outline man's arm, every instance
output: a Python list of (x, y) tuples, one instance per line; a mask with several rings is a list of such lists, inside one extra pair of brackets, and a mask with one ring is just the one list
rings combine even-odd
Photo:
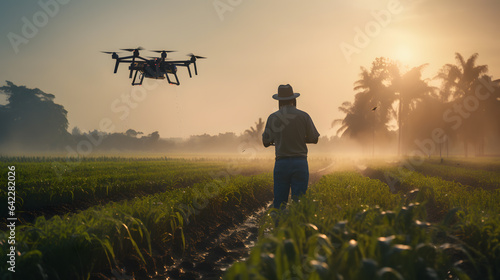
[(317, 144), (320, 135), (315, 126), (310, 116), (308, 114), (307, 118), (308, 116), (306, 123), (306, 143)]
[(270, 121), (271, 117), (272, 116), (268, 117), (264, 131), (262, 135), (262, 141), (265, 148), (266, 146), (266, 148), (274, 144), (274, 141), (272, 131), (270, 127)]

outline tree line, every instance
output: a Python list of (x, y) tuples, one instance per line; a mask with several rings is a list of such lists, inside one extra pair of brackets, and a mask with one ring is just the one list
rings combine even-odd
[[(499, 152), (500, 134), (500, 80), (488, 75), (488, 65), (477, 65), (477, 52), (466, 59), (459, 53), (455, 53), (456, 64), (445, 64), (432, 79), (423, 79), (422, 72), (427, 64), (422, 65), (405, 70), (398, 63), (387, 58), (376, 58), (369, 69), (361, 67), (360, 79), (354, 83), (354, 102), (345, 101), (338, 109), (346, 115), (343, 119), (337, 119), (332, 122), (332, 127), (338, 127), (337, 133), (340, 137), (352, 139), (365, 147), (370, 147), (371, 151), (397, 147), (397, 153), (403, 155), (418, 151), (428, 154), (450, 152), (467, 156), (473, 153), (478, 156)], [(431, 80), (439, 82), (440, 86), (431, 86)]]
[[(19, 86), (7, 80), (5, 86), (0, 87), (0, 95), (7, 96), (5, 105), (0, 104), (0, 153), (14, 153), (49, 152), (66, 153), (72, 156), (81, 155), (85, 156), (93, 152), (157, 152), (202, 153), (206, 152), (250, 155), (264, 150), (260, 140), (264, 129), (264, 122), (261, 118), (252, 126), (239, 135), (233, 132), (220, 133), (216, 135), (203, 134), (190, 136), (186, 139), (166, 138), (161, 138), (158, 131), (146, 135), (142, 132), (132, 129), (122, 132), (109, 133), (97, 130), (89, 131), (82, 131), (76, 126), (68, 133), (67, 110), (62, 106), (54, 102), (55, 96), (36, 88), (32, 89), (25, 86)], [(333, 147), (340, 147), (336, 141), (324, 136), (321, 141), (323, 147), (328, 150)]]
[(254, 150), (258, 145), (263, 128), (262, 119), (253, 127), (240, 135), (230, 132), (213, 135), (204, 134), (200, 135), (194, 135), (186, 139), (161, 139), (158, 130), (148, 135), (132, 129), (122, 132), (109, 133), (96, 130), (85, 132), (75, 127), (68, 133), (67, 110), (62, 106), (54, 102), (55, 96), (36, 88), (29, 88), (6, 81), (6, 85), (0, 87), (0, 95), (6, 96), (6, 104), (0, 104), (0, 153), (60, 152), (69, 152), (72, 156), (76, 153), (85, 155), (91, 152), (109, 151), (124, 152), (142, 151), (173, 152), (229, 152), (233, 153), (246, 150)]

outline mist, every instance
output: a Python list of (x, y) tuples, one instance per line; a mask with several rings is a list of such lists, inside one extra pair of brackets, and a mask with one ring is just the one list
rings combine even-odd
[[(431, 80), (421, 77), (426, 64), (404, 69), (397, 61), (382, 57), (375, 59), (369, 68), (361, 67), (358, 80), (353, 82), (353, 99), (342, 102), (338, 109), (345, 117), (331, 121), (332, 129), (336, 130), (336, 135), (328, 136), (321, 132), (322, 136), (317, 145), (309, 145), (310, 153), (320, 155), (342, 155), (381, 156), (389, 155), (429, 157), (435, 155), (444, 156), (491, 156), (500, 154), (500, 80), (488, 75), (488, 66), (477, 64), (478, 53), (468, 57), (455, 53), (456, 62), (443, 65), (435, 75), (432, 81), (438, 81), (440, 86), (431, 86)], [(68, 131), (67, 111), (62, 105), (55, 103), (55, 96), (37, 88), (32, 89), (7, 81), (5, 86), (0, 87), (0, 94), (6, 101), (6, 105), (0, 105), (1, 122), (0, 153), (5, 154), (46, 152), (63, 153), (73, 156), (88, 156), (94, 153), (118, 153), (143, 152), (201, 154), (206, 153), (223, 154), (271, 156), (275, 153), (272, 148), (265, 149), (262, 145), (261, 138), (267, 116), (262, 116), (245, 130), (238, 132), (221, 132), (215, 135), (203, 134), (182, 138), (162, 138), (158, 131), (144, 133), (138, 128), (130, 128), (124, 132), (81, 131), (77, 126)], [(313, 116), (322, 116), (318, 111)]]

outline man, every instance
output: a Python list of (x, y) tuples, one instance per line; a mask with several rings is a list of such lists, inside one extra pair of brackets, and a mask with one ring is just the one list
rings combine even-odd
[(300, 195), (305, 194), (308, 185), (309, 175), (307, 156), (308, 149), (305, 143), (317, 143), (319, 135), (310, 116), (307, 113), (296, 108), (296, 98), (301, 95), (298, 93), (294, 93), (291, 86), (288, 84), (278, 86), (278, 93), (273, 95), (273, 98), (279, 101), (279, 110), (275, 112), (268, 117), (262, 138), (265, 148), (275, 144), (275, 150), (276, 158), (274, 170), (274, 207), (279, 209), (285, 206), (288, 200), (289, 193), (291, 188), (292, 199), (297, 200)]

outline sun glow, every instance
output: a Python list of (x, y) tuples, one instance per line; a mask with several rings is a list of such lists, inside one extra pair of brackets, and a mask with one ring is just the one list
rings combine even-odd
[(408, 65), (411, 64), (413, 58), (414, 58), (413, 52), (410, 47), (404, 46), (399, 46), (395, 49), (394, 54), (394, 59), (399, 61), (400, 63), (404, 65)]

